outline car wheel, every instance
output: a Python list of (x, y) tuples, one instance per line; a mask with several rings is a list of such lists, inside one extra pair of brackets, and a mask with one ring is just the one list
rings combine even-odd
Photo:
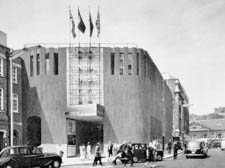
[(161, 155), (157, 155), (157, 160), (162, 161), (162, 156)]
[(13, 166), (9, 165), (7, 165), (6, 168), (13, 168)]
[(186, 156), (187, 160), (189, 157), (190, 156)]
[(52, 167), (55, 168), (60, 168), (60, 166), (61, 166), (59, 161), (58, 160), (54, 160), (52, 164)]
[(138, 161), (138, 160), (137, 156), (135, 156), (134, 155), (133, 160), (136, 164)]

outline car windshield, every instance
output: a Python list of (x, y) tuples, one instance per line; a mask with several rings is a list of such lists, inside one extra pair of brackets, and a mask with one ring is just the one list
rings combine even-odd
[(200, 142), (192, 141), (188, 143), (187, 147), (190, 148), (199, 148), (200, 146)]

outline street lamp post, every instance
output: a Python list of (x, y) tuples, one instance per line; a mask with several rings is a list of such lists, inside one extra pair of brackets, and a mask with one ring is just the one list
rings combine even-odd
[(12, 100), (13, 96), (13, 89), (12, 74), (12, 57), (9, 57), (10, 68), (9, 73), (10, 77), (9, 81), (10, 79), (10, 145), (13, 146), (13, 129), (14, 131), (13, 124), (13, 117), (14, 119), (13, 114), (13, 104)]

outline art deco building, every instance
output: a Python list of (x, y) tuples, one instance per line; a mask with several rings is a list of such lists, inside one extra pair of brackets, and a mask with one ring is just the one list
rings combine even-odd
[(80, 145), (90, 142), (93, 146), (98, 142), (106, 144), (110, 141), (114, 143), (122, 143), (122, 141), (140, 142), (147, 143), (154, 139), (163, 139), (168, 140), (172, 135), (172, 120), (173, 116), (172, 105), (172, 95), (169, 88), (164, 81), (157, 67), (145, 50), (138, 48), (129, 48), (91, 47), (61, 47), (53, 48), (44, 46), (38, 46), (25, 48), (16, 54), (14, 54), (14, 58), (21, 58), (23, 61), (23, 128), (23, 144), (28, 142), (35, 145), (42, 145), (44, 150), (55, 151), (63, 150), (65, 158), (77, 155)]

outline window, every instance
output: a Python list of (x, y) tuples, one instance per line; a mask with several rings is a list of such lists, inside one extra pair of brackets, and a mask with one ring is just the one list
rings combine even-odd
[(128, 75), (132, 75), (133, 71), (132, 72), (133, 64), (132, 53), (128, 53)]
[(0, 109), (1, 111), (4, 110), (4, 92), (3, 88), (0, 88)]
[(146, 55), (144, 55), (144, 77), (146, 77)]
[(123, 75), (124, 71), (123, 73), (124, 69), (124, 54), (122, 53), (120, 53), (120, 75)]
[(17, 67), (13, 66), (12, 69), (12, 81), (13, 83), (17, 83)]
[(3, 76), (3, 58), (0, 58), (0, 76)]
[(33, 55), (31, 55), (30, 58), (30, 76), (33, 76)]
[(36, 57), (36, 67), (37, 75), (40, 75), (40, 54), (38, 53)]
[(13, 112), (18, 112), (18, 94), (13, 94)]
[(114, 73), (115, 67), (115, 54), (113, 53), (111, 53), (111, 75), (114, 75), (115, 71)]
[(50, 61), (49, 57), (49, 53), (46, 53), (45, 56), (45, 74), (49, 74), (49, 69), (50, 71), (49, 66)]
[(58, 53), (54, 53), (54, 74), (57, 75), (58, 73)]
[(137, 75), (139, 75), (139, 53), (137, 53)]

